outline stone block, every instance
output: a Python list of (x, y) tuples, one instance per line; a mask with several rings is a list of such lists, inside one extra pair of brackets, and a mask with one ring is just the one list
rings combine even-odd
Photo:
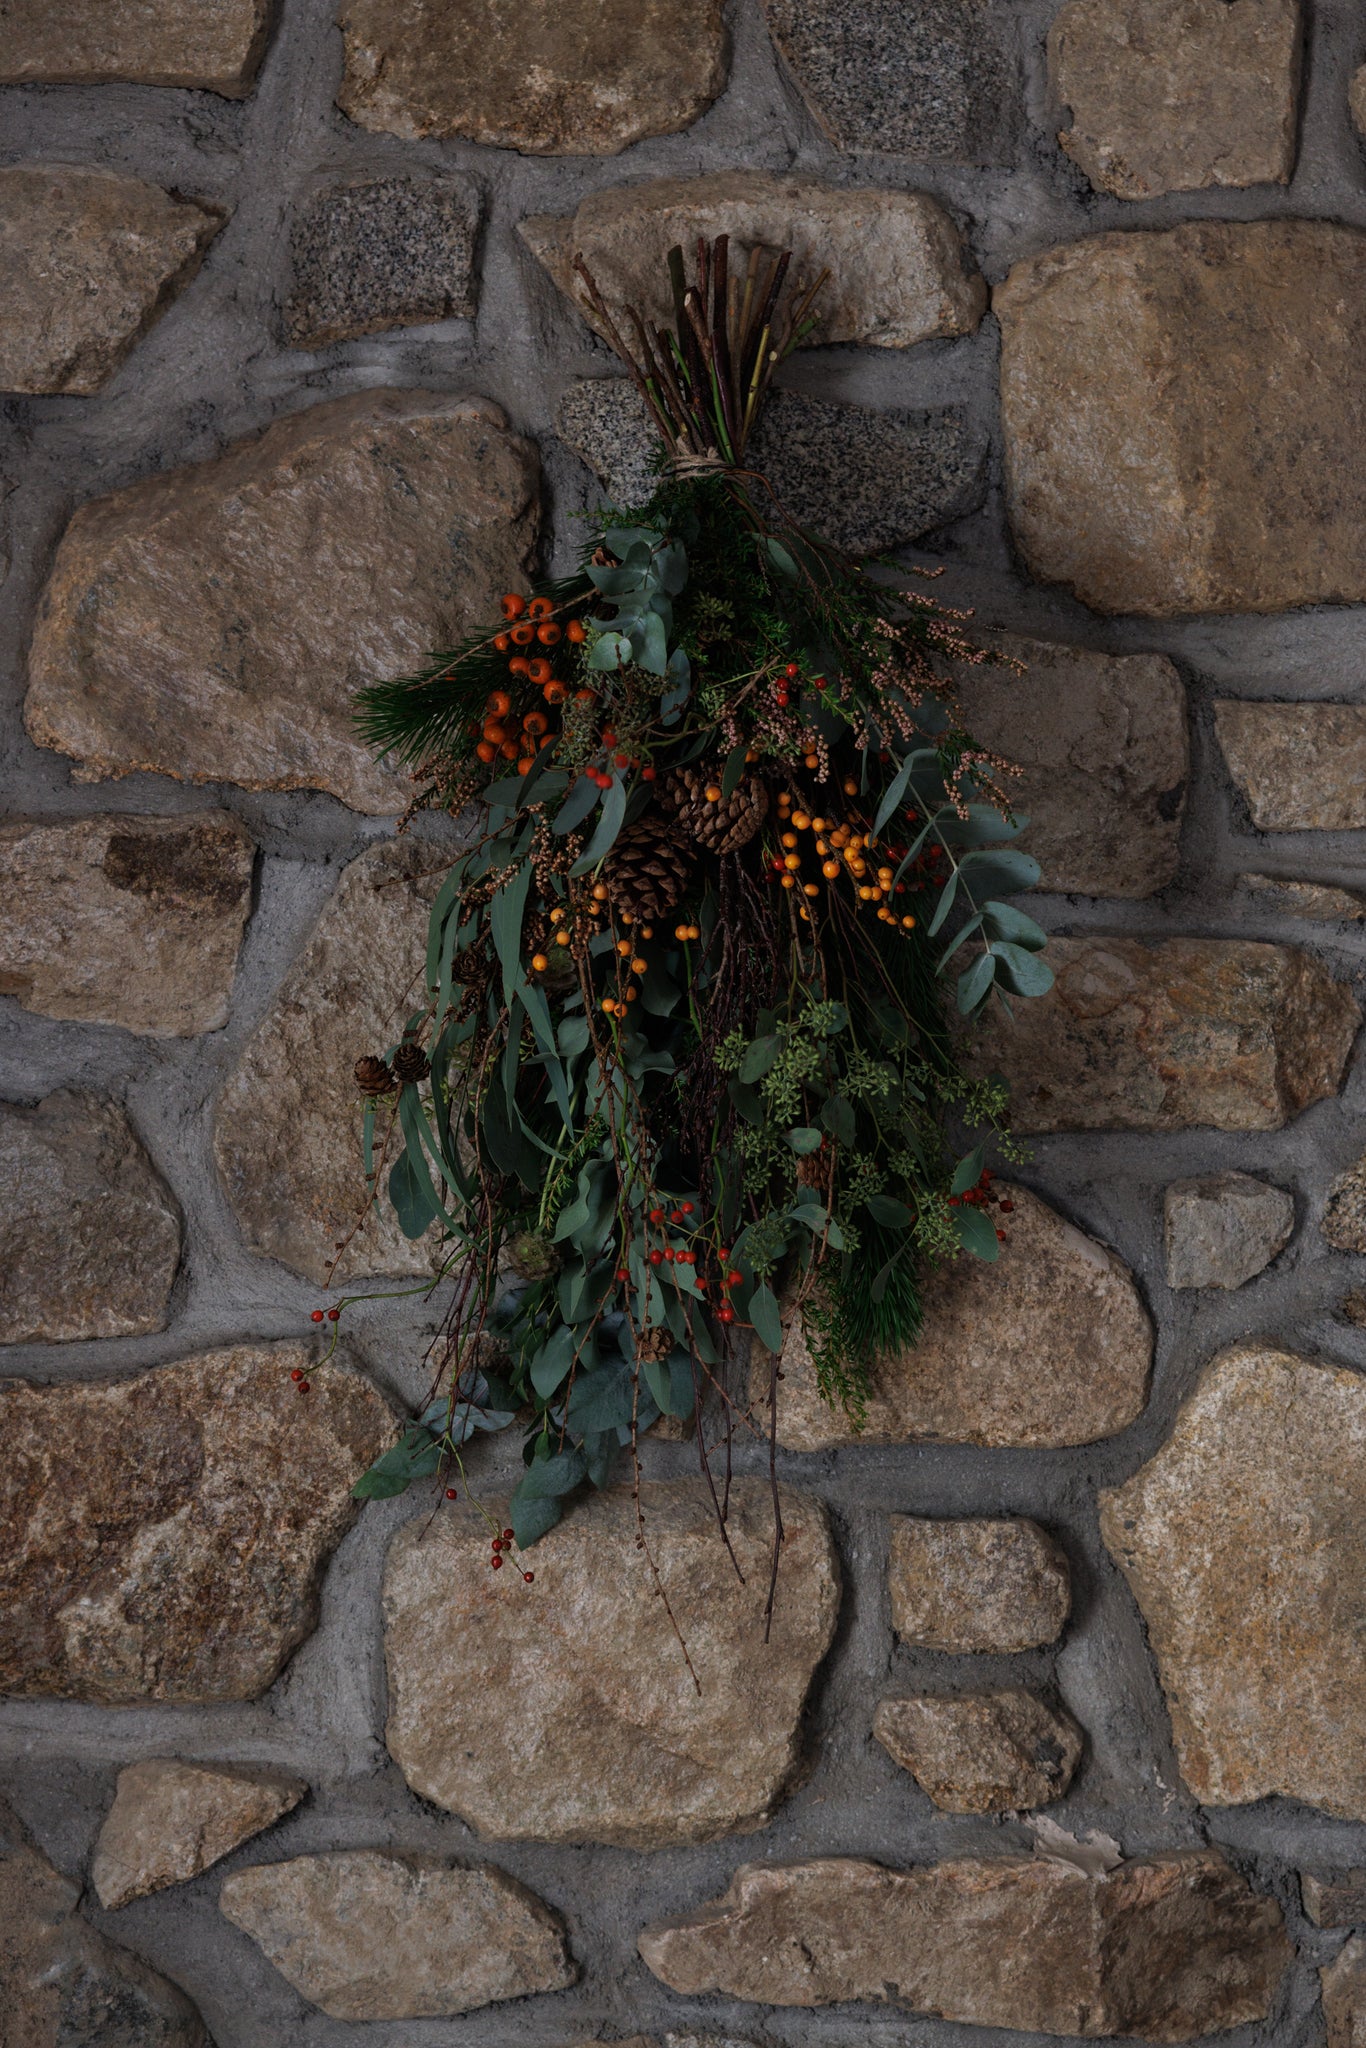
[(1366, 896), (1356, 890), (1298, 880), (1290, 877), (1245, 873), (1238, 876), (1238, 883), (1266, 909), (1319, 922), (1360, 922), (1366, 919)]
[(1164, 1192), (1164, 1221), (1167, 1283), (1172, 1289), (1213, 1288), (1234, 1289), (1261, 1272), (1289, 1242), (1294, 1228), (1294, 1198), (1290, 1192), (1239, 1172), (1227, 1171), (1174, 1182)]
[(1366, 1870), (1356, 1869), (1324, 1875), (1306, 1872), (1300, 1874), (1302, 1904), (1306, 1917), (1317, 1927), (1331, 1929), (1366, 1925)]
[(76, 778), (92, 781), (145, 769), (193, 782), (230, 781), (251, 789), (324, 789), (363, 813), (398, 813), (412, 792), (408, 778), (377, 761), (354, 727), (355, 692), (369, 682), (408, 674), (437, 648), (455, 646), (526, 573), (539, 516), (537, 455), (490, 402), (422, 390), (357, 392), (290, 415), (210, 461), (154, 475), (79, 508), (63, 536), (35, 626), (25, 718), (32, 739), (76, 758)]
[(315, 194), (302, 209), (291, 234), (292, 283), (285, 311), (285, 336), (292, 347), (316, 350), (337, 342), (398, 327), (473, 316), (477, 294), (474, 263), (480, 216), (480, 195), (473, 180), (451, 175), (425, 180), (411, 175), (345, 184)]
[(1327, 2048), (1361, 2048), (1366, 2041), (1366, 1939), (1355, 1934), (1344, 1946), (1332, 1963), (1319, 1970)]
[(239, 947), (250, 909), (256, 847), (243, 826), (227, 812), (212, 811), (162, 817), (104, 814), (67, 822), (16, 821), (0, 826), (0, 994), (13, 995), (24, 1009), (55, 1018), (118, 1026), (135, 1033), (166, 1037), (196, 1035), (225, 1025)]
[(1325, 1241), (1335, 1250), (1357, 1254), (1366, 1254), (1366, 1154), (1332, 1181), (1329, 1188), (1320, 1228)]
[(1216, 730), (1231, 776), (1247, 803), (1255, 826), (1262, 830), (1340, 830), (1366, 827), (1366, 706), (1317, 702), (1291, 704), (1222, 699), (1215, 706)]
[(882, 1699), (875, 1712), (872, 1732), (896, 1763), (911, 1773), (937, 1807), (952, 1813), (999, 1814), (1041, 1807), (1065, 1795), (1081, 1756), (1084, 1738), (1073, 1718), (1021, 1687), (952, 1695), (920, 1695)]
[(1281, 218), (1244, 223), (1202, 220), (1159, 231), (1088, 236), (1017, 263), (992, 297), (1002, 332), (1001, 384), (1008, 516), (1029, 573), (1066, 586), (1097, 611), (1160, 617), (1203, 612), (1257, 613), (1366, 598), (1366, 561), (1358, 541), (1366, 513), (1366, 383), (1360, 377), (1359, 331), (1366, 314), (1366, 232), (1330, 221)]
[(892, 1520), (888, 1581), (893, 1625), (898, 1637), (910, 1647), (957, 1653), (1011, 1653), (1052, 1643), (1060, 1635), (1070, 1610), (1070, 1572), (1063, 1550), (1034, 1521), (1015, 1517), (950, 1519), (898, 1516)]
[(102, 1907), (114, 1911), (135, 1899), (192, 1879), (296, 1807), (307, 1791), (307, 1782), (287, 1774), (226, 1764), (190, 1763), (172, 1759), (151, 1759), (128, 1766), (119, 1773), (115, 1800), (98, 1836), (90, 1876)]
[(1049, 994), (1016, 1005), (1012, 1024), (994, 1028), (977, 1059), (1011, 1083), (1013, 1121), (1019, 1131), (1110, 1130), (1169, 1131), (1205, 1125), (1224, 1130), (1274, 1130), (1340, 1088), (1361, 1018), (1356, 1001), (1316, 959), (1297, 948), (1243, 941), (1194, 939), (1150, 940), (1090, 936), (1050, 939), (1046, 956), (1057, 978)]
[(268, 37), (273, 10), (272, 0), (6, 0), (3, 40), (0, 44), (0, 83), (98, 83), (121, 80), (150, 85), (199, 88), (237, 99), (250, 92)]
[(1194, 1797), (1204, 1805), (1242, 1805), (1279, 1794), (1352, 1820), (1366, 1819), (1366, 1697), (1359, 1682), (1359, 1615), (1366, 1600), (1366, 1560), (1359, 1534), (1366, 1507), (1366, 1383), (1358, 1372), (1249, 1344), (1224, 1351), (1207, 1367), (1163, 1448), (1133, 1479), (1102, 1494), (1101, 1533), (1139, 1601), (1166, 1695), (1180, 1769)]

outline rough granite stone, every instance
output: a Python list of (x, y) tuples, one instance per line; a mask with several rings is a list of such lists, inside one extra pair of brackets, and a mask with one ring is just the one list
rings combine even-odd
[(640, 1497), (652, 1556), (697, 1677), (696, 1687), (643, 1554), (635, 1546), (635, 1512), (628, 1488), (614, 1489), (581, 1502), (535, 1547), (535, 1593), (511, 1574), (487, 1571), (488, 1522), (472, 1508), (422, 1515), (402, 1528), (390, 1549), (384, 1591), (389, 1700), (388, 1747), (416, 1793), (464, 1818), (484, 1839), (597, 1842), (649, 1849), (762, 1826), (787, 1789), (801, 1759), (800, 1725), (808, 1689), (832, 1639), (839, 1601), (839, 1568), (824, 1509), (809, 1495), (782, 1489), (784, 1542), (775, 1616), (767, 1642), (763, 1617), (774, 1533), (768, 1481), (743, 1477), (731, 1483), (728, 1534), (745, 1581), (741, 1584), (718, 1529), (711, 1495), (700, 1478), (644, 1483)]
[(577, 1977), (559, 1918), (524, 1886), (494, 1867), (461, 1868), (427, 1857), (358, 1850), (303, 1857), (233, 1873), (222, 1884), (219, 1907), (231, 1922), (252, 1937), (293, 1987), (332, 2018), (353, 2021), (453, 2016), (503, 2000), (567, 1988)]
[(1366, 1154), (1350, 1167), (1334, 1179), (1329, 1188), (1320, 1227), (1324, 1239), (1335, 1250), (1366, 1255)]
[(192, 1879), (297, 1806), (308, 1790), (306, 1781), (283, 1773), (228, 1764), (190, 1763), (172, 1759), (151, 1759), (128, 1766), (119, 1773), (115, 1800), (98, 1837), (90, 1877), (103, 1908), (114, 1911), (135, 1899)]
[[(823, 1450), (836, 1445), (933, 1441), (1049, 1449), (1091, 1442), (1122, 1431), (1143, 1411), (1151, 1360), (1152, 1328), (1129, 1271), (1115, 1255), (1076, 1229), (1027, 1190), (1001, 1183), (998, 1190), (1015, 1208), (1000, 1219), (1008, 1237), (993, 1265), (964, 1256), (925, 1275), (925, 1321), (919, 1342), (899, 1356), (871, 1361), (872, 1388), (864, 1428), (856, 1432), (842, 1410), (822, 1398), (799, 1316), (788, 1321), (778, 1413), (778, 1440), (791, 1451)], [(768, 1370), (766, 1353), (757, 1355), (755, 1370), (766, 1385)]]
[(213, 1157), (250, 1248), (324, 1285), (338, 1240), (351, 1240), (341, 1271), (352, 1278), (360, 1274), (419, 1275), (431, 1272), (431, 1246), (404, 1238), (386, 1196), (367, 1212), (362, 1141), (363, 1106), (352, 1076), (357, 1057), (395, 1042), (407, 994), (424, 968), (428, 907), (442, 879), (441, 858), (431, 844), (406, 839), (372, 848), (351, 863), (222, 1090), (215, 1115)]
[(991, 0), (763, 0), (772, 35), (819, 127), (839, 148), (892, 154), (911, 161), (996, 165), (1012, 163), (1017, 139), (1019, 90), (1011, 13)]
[(224, 811), (161, 816), (103, 814), (68, 822), (21, 821), (0, 825), (0, 994), (14, 996), (23, 1008), (55, 1018), (117, 1026), (151, 1036), (193, 1036), (225, 1025), (239, 947), (250, 910), (255, 844), (239, 821)]
[(1073, 1718), (1021, 1687), (958, 1694), (883, 1698), (874, 1712), (873, 1733), (896, 1763), (911, 1773), (937, 1807), (952, 1813), (993, 1814), (1026, 1810), (1049, 1804), (1067, 1792), (1082, 1753), (1085, 1738)]
[(692, 1996), (715, 1992), (768, 2005), (809, 2007), (849, 2001), (888, 2002), (963, 2023), (1089, 2038), (1125, 2036), (1173, 2043), (1265, 2017), (1291, 1953), (1275, 1900), (1255, 1894), (1215, 1850), (1190, 1850), (1131, 1861), (1099, 1880), (1047, 1858), (966, 1858), (901, 1871), (846, 1857), (740, 1867), (724, 1897), (683, 1918), (646, 1927), (637, 1944), (648, 1967), (675, 1991)]
[(731, 273), (743, 280), (751, 249), (793, 249), (792, 278), (812, 283), (823, 269), (831, 272), (813, 309), (817, 322), (805, 346), (847, 343), (901, 349), (929, 339), (975, 332), (986, 306), (986, 288), (950, 215), (929, 195), (872, 188), (837, 187), (755, 171), (732, 170), (690, 179), (664, 178), (588, 194), (571, 216), (529, 216), (518, 225), (520, 237), (593, 328), (599, 328), (587, 295), (572, 266), (582, 253), (609, 309), (632, 303), (652, 324), (672, 326), (675, 318), (665, 261), (674, 244), (690, 248), (699, 234), (729, 236)]
[(152, 1165), (122, 1109), (85, 1091), (61, 1091), (50, 1095), (32, 1109), (0, 1102), (0, 1329), (0, 1343), (55, 1342), (147, 1334), (164, 1328), (181, 1249), (180, 1214), (172, 1195)]
[(1366, 381), (1360, 377), (1359, 332), (1366, 315), (1366, 232), (1329, 221), (1286, 219), (1239, 223), (1204, 219), (1167, 230), (1089, 235), (1016, 264), (992, 297), (1002, 332), (1001, 381), (1008, 512), (1020, 553), (1034, 577), (1063, 584), (1098, 611), (1161, 617), (1200, 612), (1258, 612), (1366, 598), (1366, 559), (1358, 543), (1366, 511)]
[(1069, 0), (1054, 20), (1048, 39), (1049, 80), (1055, 102), (1071, 109), (1071, 124), (1057, 139), (1095, 187), (1124, 199), (1146, 199), (1165, 192), (1289, 182), (1295, 158), (1302, 27), (1297, 0), (1104, 0)]
[[(883, 410), (827, 402), (803, 393), (778, 391), (773, 394), (749, 445), (747, 461), (767, 477), (785, 508), (802, 523), (817, 526), (827, 539), (854, 554), (885, 552), (977, 509), (985, 495), (985, 444), (972, 432), (960, 407), (929, 411)], [(585, 380), (567, 387), (556, 418), (559, 434), (594, 471), (615, 504), (640, 504), (653, 493), (652, 454), (660, 444), (640, 398), (626, 379)]]
[(531, 16), (493, 0), (469, 0), (455, 8), (440, 0), (410, 0), (398, 11), (386, 0), (345, 0), (339, 19), (345, 43), (345, 73), (336, 104), (361, 127), (411, 138), (459, 138), (546, 156), (613, 155), (648, 136), (673, 134), (690, 127), (724, 88), (730, 63), (721, 0), (564, 0)]
[(1318, 702), (1288, 704), (1225, 699), (1215, 703), (1216, 731), (1231, 775), (1247, 803), (1255, 826), (1262, 830), (1359, 829), (1366, 825), (1366, 706)]
[(437, 648), (454, 645), (527, 568), (538, 519), (538, 461), (532, 444), (508, 433), (503, 413), (487, 401), (428, 391), (371, 389), (330, 400), (284, 418), (213, 460), (151, 476), (79, 508), (62, 538), (34, 630), (25, 718), (32, 739), (75, 757), (80, 781), (149, 770), (189, 781), (227, 780), (252, 789), (324, 789), (365, 813), (396, 813), (412, 793), (407, 777), (378, 763), (354, 727), (354, 692), (373, 679), (405, 674)]
[(1210, 1288), (1235, 1289), (1262, 1271), (1288, 1243), (1294, 1230), (1295, 1202), (1292, 1193), (1238, 1171), (1224, 1171), (1170, 1183), (1164, 1194), (1164, 1225), (1167, 1285), (1173, 1289)]
[(893, 1625), (898, 1637), (910, 1647), (955, 1653), (1010, 1653), (1050, 1644), (1061, 1634), (1070, 1610), (1070, 1572), (1064, 1551), (1034, 1521), (1018, 1517), (954, 1519), (897, 1516), (892, 1518), (888, 1581)]
[(1344, 1946), (1332, 1963), (1319, 1970), (1327, 2048), (1366, 2048), (1366, 1939), (1355, 1934)]
[(1366, 1870), (1356, 1869), (1324, 1875), (1307, 1872), (1300, 1873), (1301, 1898), (1305, 1915), (1315, 1926), (1332, 1929), (1366, 1925)]
[(1023, 1132), (1099, 1129), (1165, 1132), (1204, 1125), (1224, 1130), (1274, 1130), (1340, 1088), (1361, 1019), (1352, 993), (1311, 956), (1295, 947), (1190, 938), (1156, 941), (1090, 936), (1050, 939), (1047, 956), (1057, 979), (1049, 994), (1016, 1006), (1013, 1024), (992, 1034), (987, 1064), (1010, 1082), (1013, 1122)]
[(1322, 922), (1358, 922), (1366, 920), (1366, 895), (1355, 890), (1297, 880), (1289, 877), (1244, 873), (1237, 878), (1240, 886), (1248, 891), (1267, 909)]
[(1025, 665), (1022, 674), (1004, 665), (953, 666), (967, 727), (980, 741), (1002, 753), (1023, 772), (1008, 783), (1012, 805), (1030, 820), (1022, 845), (1042, 864), (1044, 888), (1106, 897), (1144, 898), (1167, 886), (1177, 872), (1189, 766), (1185, 692), (1178, 671), (1166, 657), (1156, 654), (1118, 656), (1013, 635), (993, 634), (984, 643)]
[(312, 196), (292, 230), (292, 284), (285, 311), (285, 336), (292, 347), (310, 349), (396, 327), (473, 316), (478, 295), (474, 263), (480, 216), (480, 193), (473, 180), (455, 175), (427, 180), (411, 175), (341, 185)]
[(0, 49), (0, 83), (100, 83), (119, 79), (150, 85), (201, 88), (235, 99), (250, 92), (268, 37), (273, 11), (272, 0), (6, 0)]
[(60, 1874), (37, 1848), (12, 1811), (0, 1801), (0, 2040), (6, 2048), (214, 2048), (190, 1999), (132, 1953), (105, 1938), (76, 1913), (81, 1887)]
[(1141, 1607), (1169, 1708), (1180, 1768), (1196, 1800), (1220, 1807), (1282, 1795), (1351, 1819), (1366, 1819), (1366, 1696), (1359, 1681), (1360, 1615), (1366, 1599), (1366, 1556), (1360, 1535), (1366, 1510), (1366, 1380), (1356, 1372), (1251, 1344), (1224, 1351), (1207, 1367), (1163, 1448), (1132, 1480), (1102, 1494), (1101, 1532)]
[(181, 199), (139, 179), (78, 165), (27, 161), (0, 169), (0, 271), (7, 281), (0, 311), (0, 390), (36, 394), (88, 395), (100, 389), (196, 269), (225, 216), (220, 210)]
[[(152, 1700), (190, 1705), (254, 1699), (265, 1691), (315, 1624), (321, 1570), (357, 1512), (349, 1487), (394, 1437), (389, 1407), (372, 1384), (337, 1364), (319, 1365), (306, 1343), (244, 1345), (192, 1357), (119, 1381), (0, 1385), (0, 1521), (8, 1535), (0, 1561), (0, 1692), (113, 1705)], [(297, 1366), (309, 1374), (310, 1391), (303, 1401), (288, 1374)]]

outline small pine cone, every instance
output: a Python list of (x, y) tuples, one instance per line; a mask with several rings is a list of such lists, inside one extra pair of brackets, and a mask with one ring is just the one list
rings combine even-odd
[(636, 1335), (635, 1354), (638, 1361), (661, 1363), (669, 1358), (675, 1348), (675, 1341), (672, 1331), (666, 1326), (644, 1328)]
[(665, 915), (681, 901), (690, 879), (695, 855), (693, 848), (674, 825), (656, 812), (649, 812), (621, 831), (606, 860), (603, 873), (613, 911), (622, 918), (646, 922)]
[(395, 1077), (385, 1060), (375, 1055), (367, 1055), (357, 1059), (354, 1070), (354, 1078), (361, 1092), (366, 1096), (379, 1097), (391, 1092), (395, 1086)]
[(669, 772), (660, 789), (661, 800), (673, 810), (679, 825), (711, 852), (720, 855), (736, 852), (754, 837), (766, 817), (770, 802), (766, 785), (756, 776), (745, 774), (729, 797), (707, 800), (706, 789), (719, 787), (710, 769), (688, 766)]
[(393, 1075), (400, 1084), (419, 1083), (427, 1077), (430, 1071), (430, 1063), (422, 1048), (414, 1042), (408, 1041), (400, 1046), (393, 1057), (392, 1066)]

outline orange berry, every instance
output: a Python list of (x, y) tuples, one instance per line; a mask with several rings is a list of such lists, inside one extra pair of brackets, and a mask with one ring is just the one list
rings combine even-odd
[(784, 865), (787, 870), (795, 872), (801, 868), (801, 855), (794, 853), (790, 853), (784, 856)]
[(481, 740), (475, 750), (477, 758), (485, 764), (490, 764), (497, 759), (497, 747), (486, 740)]
[(517, 762), (517, 768), (519, 776), (526, 776), (534, 765), (534, 757), (520, 757)]
[(537, 687), (542, 687), (552, 678), (552, 664), (543, 657), (536, 657), (529, 661), (527, 672), (528, 680)]
[(544, 685), (543, 694), (546, 701), (552, 705), (557, 705), (563, 702), (568, 694), (567, 686), (561, 681), (552, 679)]
[(618, 1007), (616, 1000), (610, 997), (602, 999), (601, 1006), (602, 1010), (609, 1015), (615, 1013)]
[(561, 945), (566, 946), (571, 943), (571, 935), (568, 930), (561, 928), (555, 932), (554, 937), (555, 943)]
[(548, 728), (548, 721), (544, 713), (537, 710), (531, 710), (524, 714), (522, 720), (523, 729), (528, 733), (539, 734), (545, 733)]
[(819, 895), (818, 885), (811, 883), (803, 884), (803, 893), (810, 898)]
[(809, 769), (816, 769), (819, 764), (819, 757), (814, 754), (807, 754), (804, 758), (805, 766)]
[(546, 646), (553, 646), (559, 642), (562, 637), (562, 628), (555, 622), (544, 622), (537, 627), (537, 638), (540, 643)]
[(504, 617), (510, 621), (519, 618), (526, 609), (526, 601), (524, 597), (516, 593), (509, 593), (503, 597), (501, 604)]
[(533, 620), (547, 618), (554, 610), (553, 600), (542, 595), (531, 599), (527, 609), (527, 616)]
[(514, 645), (525, 646), (533, 643), (535, 636), (535, 627), (528, 622), (521, 622), (513, 627), (509, 636)]
[(646, 960), (637, 956), (630, 959), (630, 968), (633, 973), (640, 975), (647, 971), (647, 964)]
[(493, 645), (497, 651), (506, 652), (511, 644), (509, 637), (506, 633), (501, 633), (494, 637)]
[(550, 963), (548, 957), (543, 953), (537, 953), (532, 958), (531, 965), (533, 970), (538, 973), (546, 971)]
[(782, 886), (787, 889), (791, 889), (796, 886), (795, 875), (786, 872), (780, 877)]
[(851, 778), (846, 778), (842, 784), (844, 794), (848, 796), (855, 796), (858, 792), (858, 783)]
[(713, 784), (706, 787), (704, 791), (705, 802), (712, 803), (720, 802), (721, 796), (721, 791), (719, 786)]
[(829, 859), (822, 863), (822, 873), (829, 881), (837, 878), (841, 871), (840, 863), (833, 859)]
[(587, 636), (586, 629), (578, 619), (569, 620), (566, 630), (566, 636), (572, 643), (579, 644), (586, 640)]
[(636, 1000), (638, 996), (638, 990), (633, 987), (628, 987), (625, 994), (625, 999), (628, 1003)]
[(507, 692), (500, 690), (496, 690), (490, 693), (486, 701), (486, 709), (489, 714), (495, 717), (505, 716), (511, 709), (511, 699)]
[(486, 740), (499, 745), (507, 736), (506, 729), (500, 720), (491, 718), (485, 721), (482, 732), (482, 737)]
[(517, 740), (509, 739), (503, 742), (499, 749), (500, 754), (506, 759), (515, 761), (519, 754), (519, 746)]
[(526, 656), (515, 656), (510, 661), (508, 665), (512, 674), (525, 676), (529, 670), (530, 664)]

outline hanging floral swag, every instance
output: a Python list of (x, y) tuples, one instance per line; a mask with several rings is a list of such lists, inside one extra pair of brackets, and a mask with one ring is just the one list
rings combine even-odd
[[(1012, 1159), (1003, 1085), (965, 1074), (940, 999), (951, 975), (961, 1016), (1049, 988), (1044, 932), (1010, 900), (1039, 880), (1005, 793), (1009, 768), (963, 730), (950, 665), (992, 659), (894, 564), (856, 564), (796, 522), (744, 457), (774, 370), (811, 329), (815, 293), (789, 287), (789, 255), (754, 251), (739, 276), (724, 238), (698, 244), (695, 282), (672, 251), (673, 330), (625, 310), (629, 347), (580, 258), (577, 267), (601, 328), (634, 380), (663, 444), (650, 502), (603, 517), (574, 574), (503, 598), (503, 619), (412, 676), (364, 692), (360, 727), (377, 752), (414, 770), (423, 802), (470, 823), (430, 914), (423, 999), (390, 1049), (358, 1060), (369, 1205), (384, 1193), (410, 1239), (438, 1230), (453, 1294), (434, 1350), (431, 1406), (354, 1489), (371, 1498), (457, 1480), (471, 1435), (524, 1423), (524, 1471), (491, 1552), (496, 1567), (551, 1529), (582, 1482), (602, 1487), (661, 1415), (693, 1425), (703, 1465), (740, 1427), (775, 1440), (784, 1324), (800, 1314), (822, 1394), (859, 1424), (869, 1396), (869, 1360), (916, 1342), (924, 1265), (999, 1252), (987, 1150)], [(769, 1364), (741, 1388), (732, 1367), (741, 1333), (766, 1347)]]

